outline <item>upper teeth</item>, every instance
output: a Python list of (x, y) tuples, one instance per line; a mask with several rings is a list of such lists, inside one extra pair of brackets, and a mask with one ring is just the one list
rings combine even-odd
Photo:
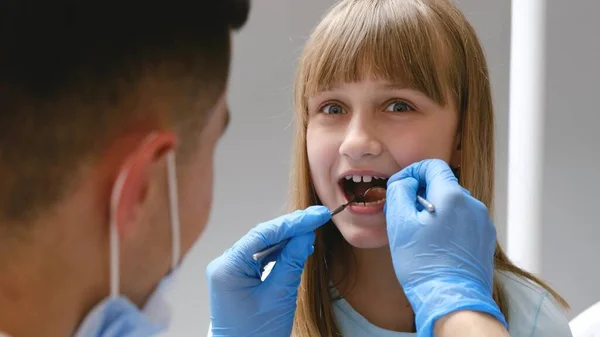
[(345, 178), (348, 180), (353, 180), (353, 182), (358, 183), (362, 181), (363, 182), (368, 183), (372, 181), (374, 179), (386, 179), (381, 177), (375, 176), (369, 176), (351, 175), (347, 175)]

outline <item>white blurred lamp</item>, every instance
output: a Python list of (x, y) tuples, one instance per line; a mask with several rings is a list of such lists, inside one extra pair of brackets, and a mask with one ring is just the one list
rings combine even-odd
[(569, 324), (572, 332), (573, 337), (600, 337), (600, 301), (587, 309), (571, 320)]

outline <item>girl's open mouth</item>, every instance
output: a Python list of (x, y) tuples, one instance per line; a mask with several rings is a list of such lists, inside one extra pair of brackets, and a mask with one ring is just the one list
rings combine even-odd
[(339, 185), (347, 201), (353, 200), (357, 196), (361, 196), (369, 189), (375, 187), (379, 187), (381, 188), (371, 189), (367, 195), (352, 204), (364, 206), (373, 206), (385, 203), (385, 191), (387, 184), (388, 178), (373, 176), (369, 176), (349, 175), (339, 180)]

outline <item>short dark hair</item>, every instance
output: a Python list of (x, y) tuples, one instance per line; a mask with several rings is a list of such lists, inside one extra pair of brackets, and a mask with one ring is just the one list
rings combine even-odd
[(55, 203), (66, 193), (74, 175), (84, 163), (93, 159), (124, 126), (134, 118), (147, 117), (118, 107), (145, 77), (153, 76), (173, 86), (182, 99), (169, 116), (159, 116), (174, 123), (186, 120), (200, 121), (204, 117), (183, 104), (212, 106), (226, 85), (230, 59), (230, 30), (240, 28), (246, 20), (249, 10), (249, 0), (195, 0), (147, 1), (25, 0), (0, 0), (0, 222), (27, 221)]

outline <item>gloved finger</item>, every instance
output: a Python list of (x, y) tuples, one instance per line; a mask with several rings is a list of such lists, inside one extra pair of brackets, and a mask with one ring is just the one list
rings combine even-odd
[(419, 183), (415, 178), (409, 177), (394, 182), (387, 187), (385, 211), (388, 237), (391, 247), (394, 247), (398, 245), (403, 246), (412, 237), (413, 233), (417, 230), (418, 222), (413, 221), (420, 211), (416, 199), (419, 188)]
[(332, 216), (326, 206), (311, 206), (304, 210), (299, 210), (258, 225), (232, 247), (233, 250), (246, 257), (251, 258), (251, 255), (260, 251), (268, 247), (290, 238), (312, 232), (329, 221)]
[(209, 293), (213, 293), (213, 290), (217, 289), (220, 291), (229, 291), (239, 289), (246, 289), (254, 287), (261, 283), (261, 276), (262, 272), (260, 263), (244, 256), (237, 251), (230, 249), (223, 254), (209, 263), (206, 269), (206, 277), (209, 290)]
[(445, 161), (438, 159), (427, 159), (412, 164), (390, 177), (388, 181), (388, 186), (392, 183), (396, 181), (411, 177), (419, 181), (419, 185), (428, 187), (431, 184), (436, 181), (458, 182), (458, 180), (447, 163)]
[(272, 284), (280, 287), (287, 288), (294, 292), (298, 288), (305, 263), (308, 258), (314, 251), (314, 247), (315, 235), (313, 231), (299, 236), (293, 237), (282, 250), (271, 272), (264, 282), (266, 288), (270, 288)]
[(210, 263), (207, 268), (207, 276), (210, 283), (227, 285), (228, 281), (238, 280), (235, 282), (248, 282), (247, 286), (254, 285), (261, 282), (263, 262), (253, 260), (252, 255), (261, 251), (286, 239), (305, 234), (310, 233), (327, 222), (331, 217), (329, 210), (324, 206), (311, 206), (304, 210), (300, 210), (277, 218), (258, 225), (238, 241), (221, 256)]
[(394, 216), (399, 216), (399, 209), (401, 211), (402, 216), (414, 216), (418, 210), (417, 208), (416, 199), (419, 188), (419, 182), (415, 179), (411, 177), (407, 177), (401, 180), (398, 180), (387, 186), (386, 193), (386, 199), (384, 209), (387, 217), (392, 211)]
[(463, 198), (465, 193), (448, 164), (442, 160), (436, 159), (429, 159), (410, 165), (394, 176), (394, 179), (399, 179), (405, 177), (412, 177), (418, 180), (421, 187), (425, 187), (426, 192), (424, 197), (432, 203), (436, 208), (436, 213), (439, 214), (452, 209), (455, 201)]

